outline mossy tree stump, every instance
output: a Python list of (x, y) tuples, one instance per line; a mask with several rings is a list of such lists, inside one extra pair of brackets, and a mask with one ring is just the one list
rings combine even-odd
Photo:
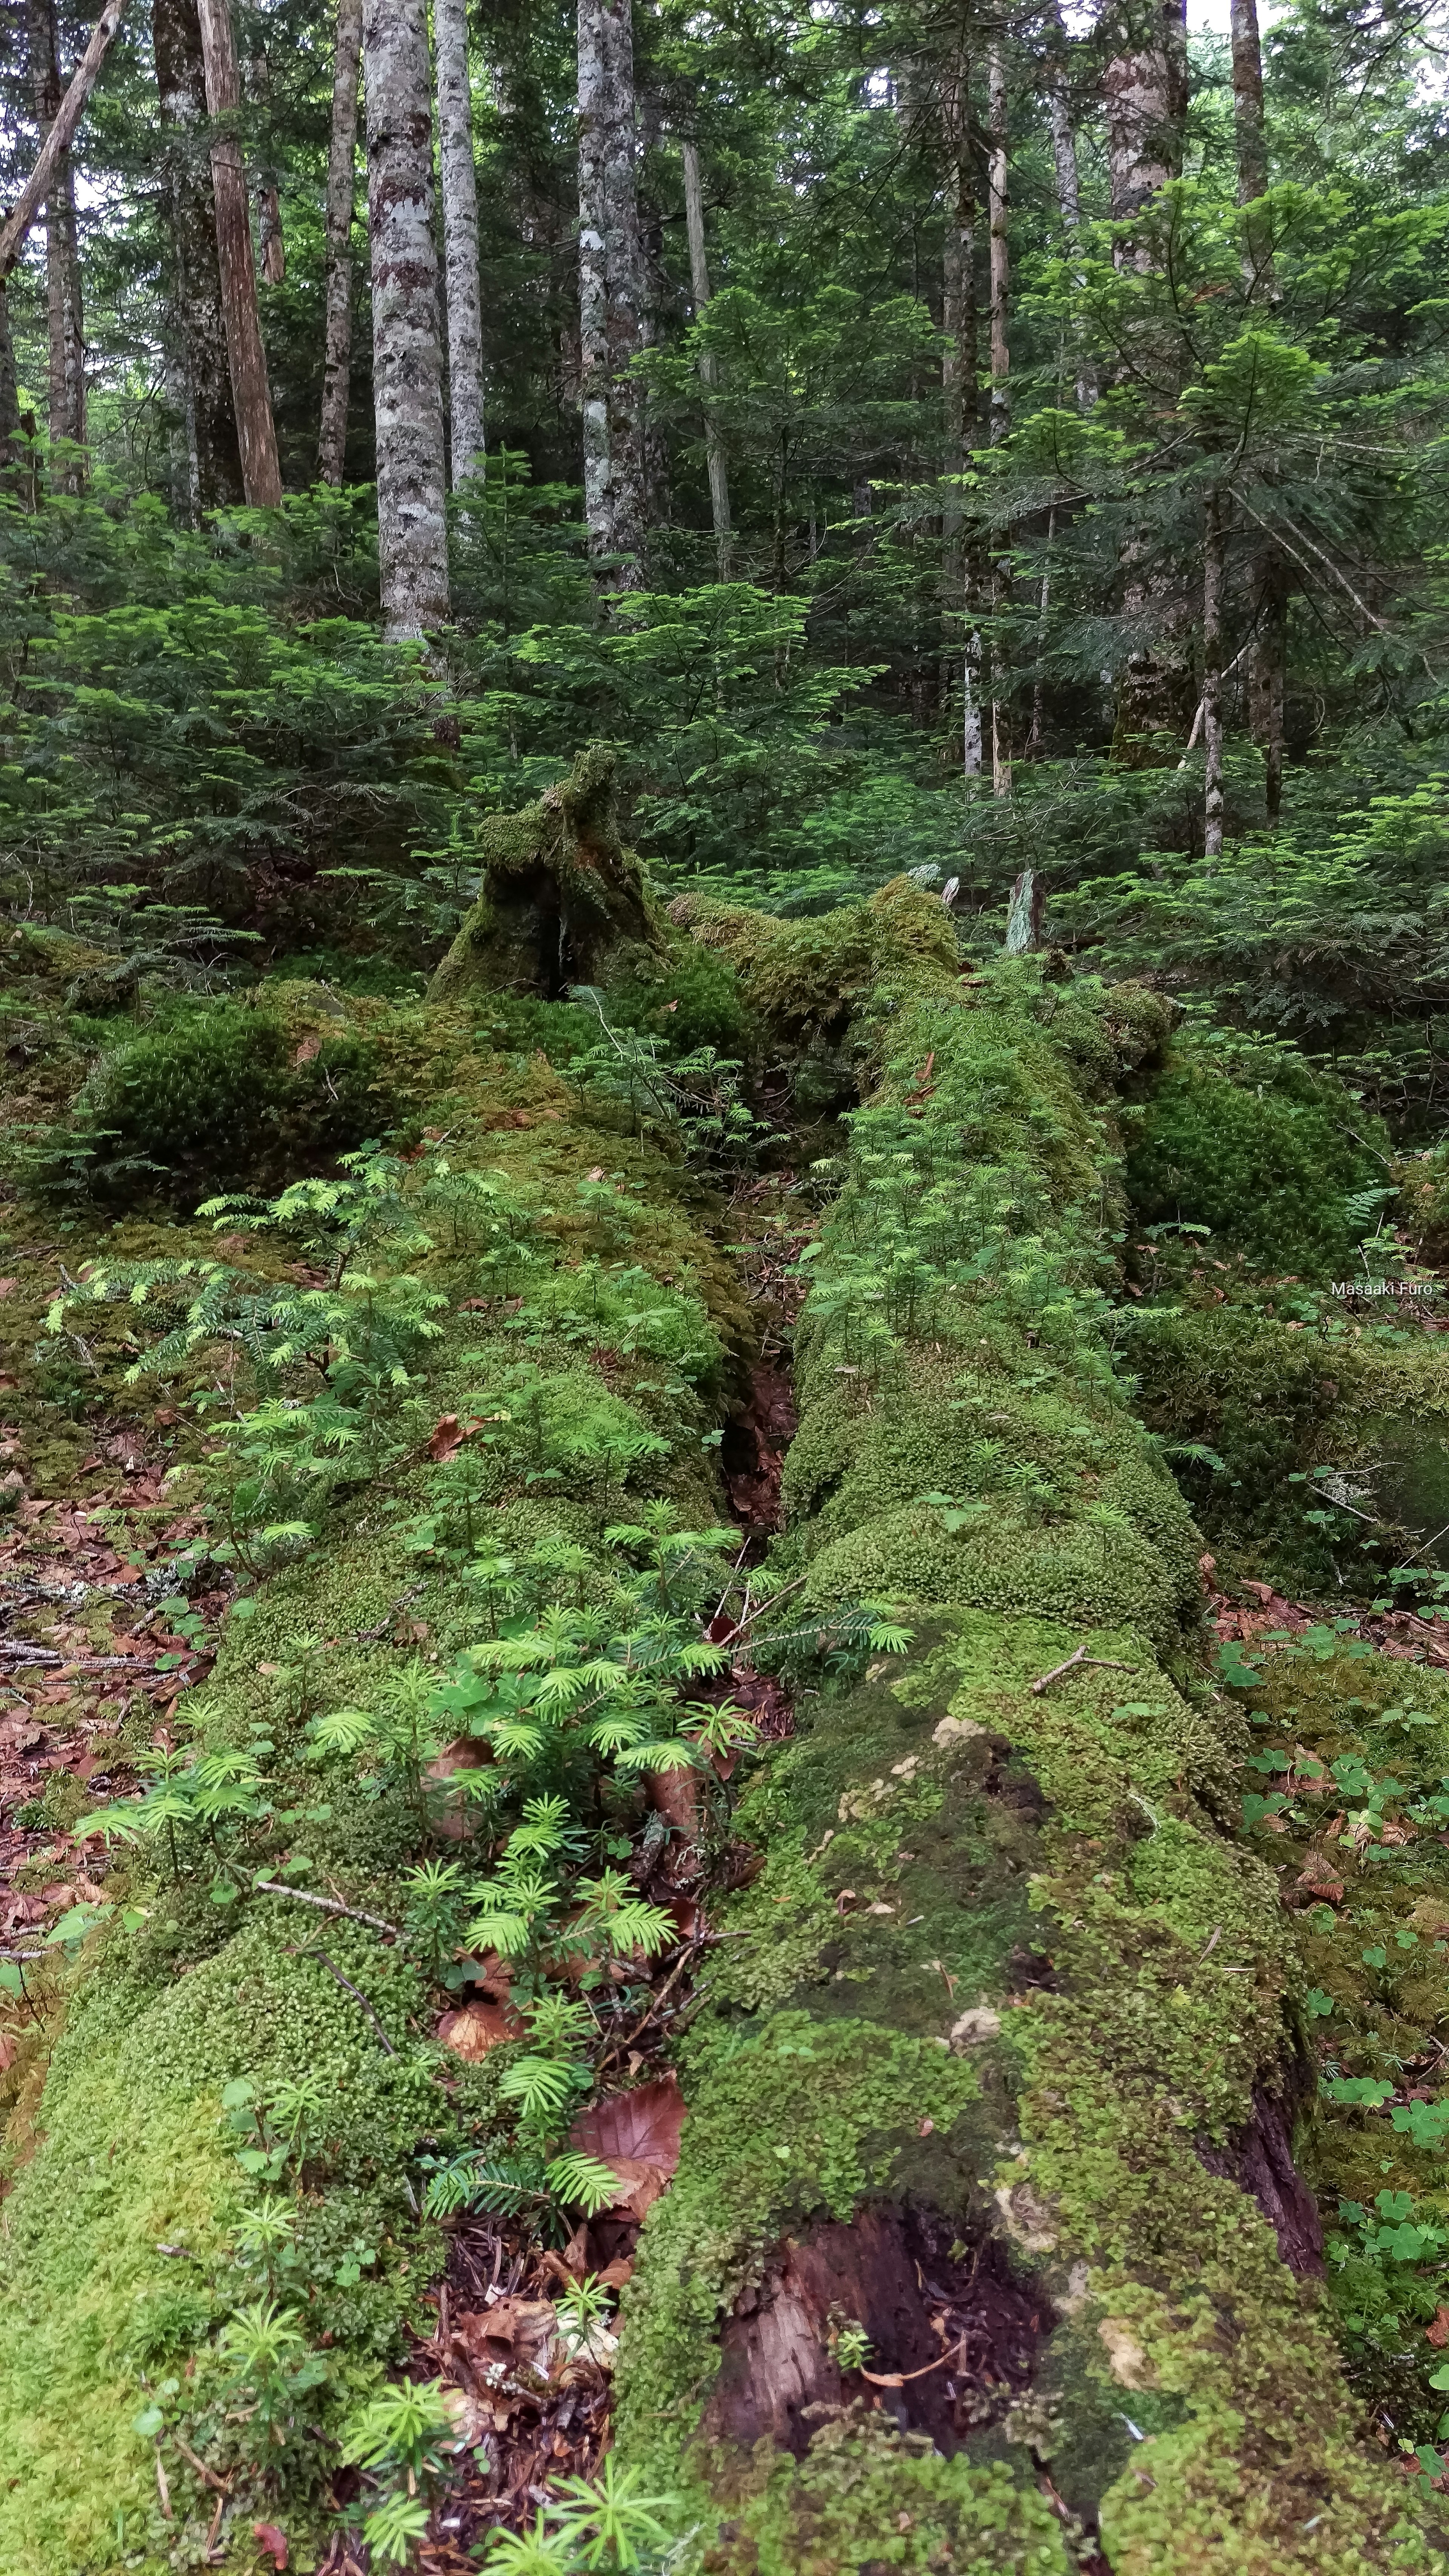
[(488, 817), (478, 829), (483, 875), (481, 892), (431, 982), (430, 1000), (455, 1003), (473, 993), (518, 993), (556, 999), (572, 985), (600, 982), (631, 951), (661, 952), (666, 944), (663, 922), (639, 858), (621, 844), (618, 826), (615, 753), (606, 745), (593, 744), (577, 755), (568, 777), (517, 814)]

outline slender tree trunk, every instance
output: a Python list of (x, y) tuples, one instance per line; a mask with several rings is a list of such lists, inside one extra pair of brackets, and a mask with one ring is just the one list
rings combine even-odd
[[(993, 446), (1005, 439), (1010, 425), (1009, 388), (1010, 345), (1009, 339), (1008, 140), (1009, 102), (1003, 42), (999, 32), (993, 37), (988, 60), (989, 163), (988, 168), (990, 329), (990, 441)], [(1010, 603), (1009, 530), (997, 544), (992, 566), (991, 589), (993, 615), (991, 733), (993, 794), (1002, 797), (1011, 793), (1010, 705), (1007, 697), (1008, 659), (1001, 622)]]
[(1204, 847), (1207, 858), (1220, 857), (1223, 849), (1224, 815), (1222, 694), (1222, 619), (1224, 564), (1223, 497), (1215, 485), (1206, 492), (1204, 503), (1203, 586), (1203, 679), (1202, 702), (1205, 766)]
[[(259, 173), (257, 185), (258, 239), (261, 252), (261, 273), (263, 282), (269, 286), (285, 283), (286, 261), (279, 188), (275, 171), (269, 167)], [(271, 96), (270, 64), (264, 50), (252, 55), (248, 71), (248, 89), (253, 102), (264, 108), (269, 107)]]
[[(77, 449), (85, 443), (86, 423), (83, 319), (73, 174), (67, 154), (46, 203), (49, 433), (53, 446), (68, 442)], [(59, 110), (61, 95), (54, 0), (30, 0), (30, 60), (38, 124), (42, 136), (50, 129)], [(72, 456), (55, 478), (63, 489), (78, 493), (83, 483), (83, 460)]]
[(172, 378), (185, 441), (185, 515), (195, 524), (203, 511), (234, 506), (243, 500), (241, 465), (226, 348), (210, 163), (202, 137), (206, 118), (205, 77), (196, 0), (153, 0), (152, 28), (170, 248), (168, 293), (171, 321)]
[[(704, 393), (706, 450), (712, 517), (720, 581), (731, 580), (731, 524), (726, 455), (712, 399), (717, 385), (717, 361), (712, 351), (703, 351), (698, 365)], [(706, 249), (700, 164), (697, 144), (688, 137), (681, 141), (687, 233), (695, 320), (700, 320), (711, 296)]]
[(392, 639), (417, 638), (445, 623), (449, 612), (444, 439), (436, 259), (432, 227), (430, 79), (426, 0), (362, 0), (379, 528), (384, 632)]
[(631, 0), (580, 0), (578, 23), (580, 393), (583, 416), (585, 507), (591, 550), (597, 557), (623, 558), (611, 570), (612, 587), (638, 587), (645, 520), (641, 391), (627, 371), (639, 347), (643, 289), (637, 191)]
[(108, 0), (66, 89), (33, 168), (8, 215), (0, 225), (0, 284), (9, 278), (41, 206), (46, 202), (67, 159), (82, 115), (124, 11), (125, 0)]
[[(1048, 0), (1045, 8), (1047, 108), (1063, 240), (1069, 255), (1079, 250), (1081, 235), (1080, 184), (1075, 132), (1071, 113), (1069, 48), (1057, 0)], [(1085, 412), (1095, 403), (1098, 388), (1093, 364), (1084, 351), (1078, 350), (1075, 387), (1078, 409)], [(1086, 283), (1080, 268), (1076, 273), (1079, 287)]]
[(1268, 183), (1262, 61), (1256, 0), (1231, 0), (1231, 42), (1235, 124), (1240, 202), (1247, 203), (1264, 196)]
[(1250, 680), (1250, 717), (1253, 735), (1263, 754), (1265, 799), (1268, 824), (1275, 829), (1280, 816), (1283, 772), (1287, 621), (1290, 581), (1287, 564), (1280, 550), (1268, 545), (1258, 553), (1255, 567), (1257, 578), (1257, 630), (1253, 641)]
[[(1187, 99), (1184, 0), (1110, 0), (1102, 22), (1107, 48), (1103, 87), (1106, 110), (1111, 213), (1116, 222), (1130, 224), (1181, 171)], [(1154, 758), (1150, 736), (1171, 729), (1179, 720), (1183, 665), (1170, 634), (1172, 607), (1146, 531), (1140, 528), (1122, 545), (1123, 620), (1139, 639), (1129, 652), (1118, 695), (1114, 747), (1117, 758), (1134, 767)], [(1146, 272), (1155, 256), (1150, 237), (1140, 234), (1118, 242), (1116, 260)]]
[[(223, 312), (245, 499), (253, 507), (279, 506), (283, 493), (260, 323), (245, 173), (240, 142), (234, 130), (223, 130), (211, 143), (211, 165)], [(241, 87), (228, 0), (198, 0), (208, 109), (211, 120), (234, 119), (241, 103)]]
[(484, 442), (483, 371), (478, 221), (468, 54), (466, 0), (434, 0), (434, 31), (446, 297), (452, 487), (474, 474)]
[(349, 407), (353, 277), (350, 244), (354, 212), (358, 87), (362, 32), (362, 0), (337, 0), (332, 113), (326, 204), (325, 354), (318, 462), (319, 479), (335, 487), (342, 483)]
[(0, 475), (18, 463), (20, 451), (18, 385), (17, 372), (6, 285), (0, 280)]
[(963, 47), (952, 54), (942, 72), (941, 120), (946, 206), (943, 300), (943, 373), (948, 491), (943, 517), (942, 604), (948, 632), (959, 627), (954, 643), (961, 678), (961, 738), (963, 773), (968, 783), (980, 777), (983, 765), (981, 637), (974, 618), (979, 608), (979, 567), (962, 484), (979, 430), (979, 343), (975, 269), (978, 210), (970, 125), (971, 62)]

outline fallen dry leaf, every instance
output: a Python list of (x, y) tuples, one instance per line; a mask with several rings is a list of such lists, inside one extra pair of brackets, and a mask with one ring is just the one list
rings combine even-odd
[(467, 2062), (478, 2063), (497, 2046), (523, 2037), (525, 2026), (508, 2003), (480, 1999), (444, 2015), (438, 2024), (437, 2035), (443, 2044)]
[(613, 2207), (641, 2220), (666, 2187), (678, 2166), (681, 2134), (686, 2111), (676, 2077), (672, 2074), (609, 2098), (584, 2113), (572, 2126), (569, 2142), (579, 2151), (597, 2158), (613, 2170), (619, 2187)]
[(302, 1039), (295, 1051), (292, 1060), (293, 1066), (298, 1066), (314, 1060), (320, 1052), (321, 1040), (319, 1036), (314, 1034)]
[(289, 2545), (285, 2535), (276, 2524), (265, 2522), (257, 2522), (252, 2525), (254, 2539), (262, 2551), (270, 2556), (275, 2570), (284, 2571), (289, 2567)]
[(511, 2367), (547, 2371), (550, 2344), (557, 2330), (558, 2316), (552, 2302), (504, 2297), (488, 2309), (460, 2313), (453, 2322), (454, 2337), (463, 2344), (471, 2359), (484, 2366), (505, 2360)]
[(1425, 2336), (1432, 2346), (1441, 2349), (1449, 2344), (1449, 2306), (1441, 2305), (1437, 2308), (1434, 2320), (1425, 2330)]

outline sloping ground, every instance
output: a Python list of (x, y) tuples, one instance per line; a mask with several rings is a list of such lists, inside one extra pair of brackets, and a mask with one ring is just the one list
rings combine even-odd
[[(963, 978), (921, 919), (913, 956), (873, 965), (845, 1037), (875, 1068), (813, 1276), (799, 1347), (800, 1432), (786, 1467), (791, 1552), (813, 1614), (855, 1589), (913, 1601), (919, 1635), (771, 1760), (740, 1814), (768, 1864), (725, 1921), (735, 1941), (686, 2046), (689, 2117), (676, 2185), (649, 2221), (625, 2311), (618, 2440), (659, 2479), (689, 2453), (710, 2569), (820, 2571), (895, 2566), (1065, 2570), (1095, 2545), (1114, 2572), (1404, 2568), (1438, 2561), (1437, 2512), (1364, 2452), (1324, 2298), (1319, 2215), (1290, 2154), (1300, 2100), (1313, 2086), (1300, 2023), (1303, 1977), (1273, 1873), (1234, 1837), (1245, 1721), (1201, 1676), (1199, 1543), (1174, 1485), (1115, 1384), (1101, 1326), (1119, 1210), (1112, 1093), (1164, 1036), (1163, 1008), (1145, 993), (1047, 982), (1033, 962)], [(713, 912), (697, 922), (768, 1009), (798, 946), (830, 937)]]
[[(9, 1459), (24, 1488), (11, 1554), (13, 1758), (30, 1751), (34, 1797), (14, 1837), (5, 2090), (13, 2109), (3, 2245), (7, 2330), (0, 2358), (0, 2564), (9, 2576), (104, 2576), (122, 2568), (256, 2563), (253, 2519), (280, 2520), (302, 2567), (326, 2549), (338, 2425), (397, 2358), (445, 2247), (437, 2222), (418, 2215), (429, 2172), (461, 2151), (508, 2147), (517, 2121), (493, 2071), (438, 2044), (439, 2008), (488, 1992), (486, 1958), (453, 1975), (474, 1882), (530, 1792), (561, 1785), (494, 1746), (473, 1654), (508, 1612), (543, 1620), (564, 1665), (575, 1613), (594, 1613), (594, 1649), (654, 1613), (648, 1550), (670, 1529), (709, 1533), (720, 1518), (714, 1447), (751, 1331), (734, 1268), (701, 1226), (711, 1204), (674, 1151), (642, 1138), (615, 1096), (563, 1082), (541, 1054), (491, 1052), (462, 1013), (361, 1012), (417, 1124), (448, 1125), (448, 1143), (369, 1173), (270, 1230), (72, 1214), (60, 1245), (22, 1229), (8, 1265)], [(648, 1774), (549, 1739), (584, 1818), (628, 1856), (648, 1837)], [(567, 1914), (563, 1992), (593, 1965), (593, 2021), (609, 2036), (650, 1996), (581, 1925), (577, 1891)], [(299, 1057), (336, 1002), (293, 987), (271, 1008)], [(82, 1810), (137, 1796), (150, 1779), (145, 1825), (70, 1842)], [(707, 1546), (670, 1557), (681, 1600), (728, 1577)], [(270, 1366), (257, 1314), (273, 1297), (297, 1348)], [(661, 1828), (624, 1899), (655, 1895), (667, 1836)], [(338, 1752), (323, 1722), (349, 1710), (365, 1719)], [(155, 1470), (117, 1487), (118, 1443)], [(482, 2009), (479, 2028), (511, 2041), (523, 2024)], [(126, 1381), (173, 1327), (159, 1374)], [(46, 1333), (45, 1304), (69, 1282), (72, 1299)], [(444, 1872), (431, 1898), (417, 1864)]]

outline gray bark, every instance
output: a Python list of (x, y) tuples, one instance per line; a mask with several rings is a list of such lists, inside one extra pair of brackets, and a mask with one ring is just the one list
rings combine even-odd
[[(946, 206), (943, 294), (943, 388), (946, 418), (946, 476), (964, 477), (978, 429), (978, 320), (975, 274), (978, 209), (970, 139), (970, 59), (958, 50), (944, 66), (941, 85), (941, 116)], [(943, 605), (948, 618), (960, 619), (961, 733), (963, 772), (968, 782), (981, 776), (983, 758), (981, 703), (981, 638), (972, 616), (976, 606), (976, 567), (962, 492), (949, 487), (943, 514)]]
[(241, 503), (243, 488), (226, 350), (210, 165), (203, 134), (206, 117), (205, 78), (196, 0), (153, 0), (152, 33), (163, 149), (161, 159), (170, 241), (166, 297), (170, 314), (170, 380), (183, 434), (184, 464), (176, 497), (183, 514), (195, 524), (203, 511)]
[[(1047, 45), (1046, 64), (1048, 118), (1060, 216), (1065, 245), (1069, 253), (1079, 249), (1081, 232), (1079, 171), (1068, 74), (1068, 46), (1057, 0), (1049, 0), (1044, 15)], [(1096, 377), (1090, 359), (1079, 350), (1076, 361), (1075, 386), (1078, 409), (1090, 410), (1097, 397)], [(1085, 282), (1081, 270), (1076, 271), (1079, 286)]]
[(444, 436), (436, 254), (432, 226), (431, 85), (425, 0), (363, 0), (363, 35), (379, 534), (384, 633), (393, 639), (418, 638), (445, 623), (449, 613)]
[(1187, 94), (1184, 0), (1110, 0), (1102, 22), (1108, 54), (1102, 83), (1107, 112), (1110, 201), (1113, 220), (1126, 221), (1141, 213), (1167, 183), (1181, 174)]
[(433, 14), (446, 295), (451, 481), (454, 488), (476, 471), (484, 440), (483, 366), (477, 202), (468, 57), (466, 0), (434, 0)]
[[(990, 439), (992, 446), (1004, 440), (1010, 427), (1009, 390), (1008, 93), (1003, 42), (999, 32), (993, 37), (988, 60), (989, 165), (988, 170), (990, 324)], [(1010, 597), (1009, 535), (992, 567), (992, 604), (998, 623), (992, 650), (991, 738), (993, 793), (1000, 798), (1011, 793), (1010, 709), (1005, 693), (1006, 661), (999, 623)]]
[(349, 404), (353, 282), (350, 242), (354, 211), (359, 68), (362, 37), (362, 0), (337, 0), (332, 116), (326, 206), (325, 335), (323, 391), (318, 460), (318, 479), (336, 487), (342, 483)]
[(1215, 485), (1204, 496), (1203, 640), (1204, 664), (1202, 703), (1205, 764), (1204, 851), (1208, 858), (1222, 856), (1224, 832), (1223, 731), (1222, 722), (1222, 621), (1224, 558), (1223, 499)]
[[(285, 280), (286, 262), (278, 181), (274, 169), (266, 166), (257, 177), (258, 241), (261, 253), (261, 272), (263, 283), (280, 286)], [(270, 65), (263, 50), (253, 55), (249, 64), (248, 87), (251, 98), (264, 109), (269, 105), (271, 94)]]
[(6, 286), (0, 281), (0, 472), (18, 462), (19, 450), (19, 414), (17, 373)]
[[(713, 402), (718, 379), (717, 361), (712, 351), (702, 352), (698, 369), (704, 391), (706, 452), (713, 524), (720, 582), (729, 582), (731, 575), (732, 534), (726, 457)], [(703, 203), (698, 146), (691, 138), (681, 142), (686, 220), (695, 321), (701, 317), (711, 297), (704, 226)]]
[(578, 23), (580, 397), (583, 417), (585, 513), (592, 553), (610, 559), (613, 587), (637, 587), (643, 577), (639, 556), (645, 527), (643, 428), (640, 387), (628, 372), (640, 345), (643, 281), (637, 195), (635, 108), (630, 0), (579, 0)]
[(281, 501), (281, 477), (260, 323), (245, 171), (235, 120), (241, 101), (241, 85), (228, 0), (198, 0), (208, 115), (220, 128), (211, 142), (211, 167), (223, 316), (245, 499), (251, 507), (276, 507)]
[[(52, 442), (83, 446), (86, 434), (86, 395), (81, 285), (73, 173), (68, 153), (60, 166), (46, 204), (49, 433)], [(30, 0), (31, 73), (40, 133), (47, 133), (59, 112), (61, 94), (54, 0)], [(83, 481), (83, 461), (76, 456), (67, 461), (57, 478), (63, 488), (77, 493)]]

